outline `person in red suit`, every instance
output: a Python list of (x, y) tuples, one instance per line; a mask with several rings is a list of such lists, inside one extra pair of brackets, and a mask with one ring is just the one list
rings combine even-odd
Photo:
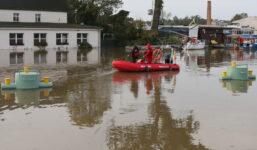
[(135, 63), (137, 62), (139, 54), (139, 48), (136, 46), (134, 46), (134, 47), (131, 51), (129, 56), (133, 57), (132, 58), (132, 62)]
[(145, 55), (144, 56), (146, 59), (147, 57), (147, 62), (148, 64), (152, 64), (152, 62), (153, 50), (150, 44), (149, 43), (145, 46), (147, 46), (147, 50)]

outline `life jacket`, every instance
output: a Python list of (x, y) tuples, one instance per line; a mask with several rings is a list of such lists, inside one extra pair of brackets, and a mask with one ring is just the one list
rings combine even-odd
[(139, 49), (132, 49), (131, 54), (132, 57), (135, 57), (139, 55)]

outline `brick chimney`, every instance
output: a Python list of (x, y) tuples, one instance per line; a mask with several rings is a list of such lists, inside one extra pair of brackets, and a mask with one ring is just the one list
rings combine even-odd
[(207, 9), (207, 25), (211, 25), (212, 24), (212, 20), (211, 9), (211, 0), (208, 0)]

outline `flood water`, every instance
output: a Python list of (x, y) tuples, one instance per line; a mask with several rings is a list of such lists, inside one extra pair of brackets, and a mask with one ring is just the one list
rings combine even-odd
[(127, 54), (123, 48), (100, 49), (95, 49), (88, 52), (80, 52), (76, 50), (62, 51), (54, 50), (47, 53), (36, 53), (31, 50), (20, 52), (0, 51), (0, 58), (1, 83), (6, 76), (13, 79), (14, 73), (25, 65), (35, 69), (39, 69), (42, 75), (50, 77), (54, 83), (55, 87), (47, 89), (25, 90), (2, 90), (0, 98), (0, 150), (7, 150), (139, 150), (256, 150), (257, 146), (257, 98), (257, 81), (229, 81), (223, 82), (218, 79), (234, 59), (239, 64), (248, 64), (253, 73), (257, 74), (257, 52), (236, 51), (219, 49), (207, 50), (196, 50), (185, 52), (178, 52), (176, 62), (182, 67), (179, 72), (126, 73), (120, 73), (111, 67), (112, 60), (124, 58)]

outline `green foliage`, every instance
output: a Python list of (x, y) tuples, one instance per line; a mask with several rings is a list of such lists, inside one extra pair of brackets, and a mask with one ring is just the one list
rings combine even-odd
[[(165, 20), (164, 19), (164, 24), (169, 25), (187, 25), (191, 23), (192, 21), (193, 19), (194, 21), (195, 16), (188, 17), (188, 16), (184, 18), (179, 18), (176, 16), (174, 16), (173, 19)], [(196, 16), (196, 22), (199, 24), (206, 24), (206, 19), (201, 18), (200, 16)]]
[(103, 22), (101, 22), (105, 20), (105, 18), (113, 14), (114, 11), (119, 8), (122, 4), (122, 0), (82, 0), (84, 1), (78, 0), (69, 0), (69, 4), (70, 8), (69, 14), (70, 18), (74, 18), (69, 20), (72, 21), (70, 22), (81, 24), (79, 23), (83, 23), (87, 25), (101, 25), (105, 23)]
[(140, 44), (153, 43), (151, 44), (157, 43), (158, 45), (159, 40), (157, 36), (159, 32), (155, 31), (149, 31), (145, 29), (146, 23), (140, 20), (135, 20), (129, 17), (129, 12), (121, 9), (118, 13), (114, 14), (115, 10), (117, 10), (122, 4), (122, 0), (82, 0), (84, 1), (78, 0), (70, 0), (70, 8), (69, 15), (73, 18), (72, 22), (78, 24), (83, 23), (86, 25), (90, 25), (99, 26), (103, 28), (102, 33), (106, 33), (110, 34), (116, 45), (121, 46), (132, 44)]
[(128, 40), (130, 41), (125, 44), (128, 45), (135, 45), (133, 44), (140, 45), (144, 45), (148, 43), (149, 43), (153, 44), (158, 43), (158, 36), (157, 38), (158, 32), (150, 30), (144, 30), (139, 33), (141, 34), (138, 34), (138, 37), (137, 35), (135, 39)]
[(93, 48), (91, 44), (87, 42), (82, 42), (81, 44), (80, 42), (79, 49), (82, 50), (91, 50)]
[(37, 46), (40, 50), (44, 50), (47, 45), (48, 45), (47, 42), (36, 42), (35, 41), (34, 46)]
[(173, 36), (166, 37), (162, 37), (158, 39), (159, 43), (168, 43), (177, 44), (181, 43), (181, 41), (178, 37), (173, 35)]
[(46, 47), (48, 45), (47, 42), (35, 42), (34, 45), (38, 47)]
[(236, 14), (231, 20), (231, 22), (238, 20), (243, 19), (248, 17), (248, 14), (246, 13), (242, 13), (240, 14)]

